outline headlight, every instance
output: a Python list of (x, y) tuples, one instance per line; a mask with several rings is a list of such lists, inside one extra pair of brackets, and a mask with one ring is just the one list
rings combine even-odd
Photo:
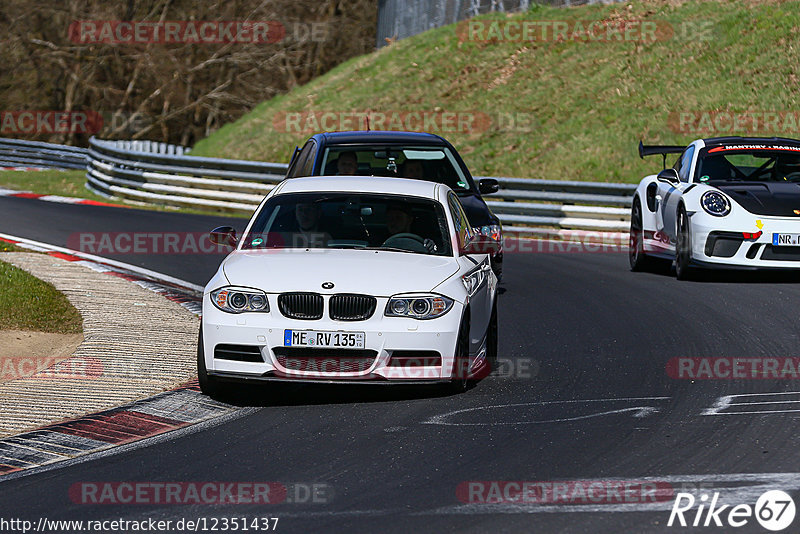
[(211, 292), (211, 301), (216, 307), (222, 311), (230, 313), (257, 312), (269, 312), (269, 306), (266, 294), (262, 291), (251, 289), (232, 287), (224, 287)]
[(502, 229), (500, 225), (488, 225), (480, 227), (473, 227), (473, 231), (474, 233), (490, 237), (502, 243)]
[(482, 284), (486, 280), (487, 272), (482, 270), (478, 270), (469, 274), (462, 276), (462, 281), (467, 292), (470, 298)]
[(721, 193), (716, 191), (708, 191), (701, 196), (701, 204), (704, 210), (711, 215), (720, 217), (728, 215), (731, 210), (731, 204), (727, 197)]
[(437, 318), (447, 313), (452, 307), (453, 301), (447, 297), (436, 295), (422, 295), (418, 296), (398, 296), (390, 298), (385, 309), (385, 316), (396, 317), (409, 317), (422, 320)]

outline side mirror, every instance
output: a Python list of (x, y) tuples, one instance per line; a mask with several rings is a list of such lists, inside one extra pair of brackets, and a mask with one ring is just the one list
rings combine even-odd
[(475, 235), (462, 249), (461, 254), (495, 254), (501, 250), (501, 243), (491, 237), (480, 235)]
[(499, 183), (496, 179), (492, 178), (484, 178), (479, 180), (479, 190), (481, 194), (489, 194), (496, 193), (499, 189)]
[(657, 176), (657, 180), (668, 183), (674, 185), (680, 182), (679, 176), (677, 171), (673, 168), (668, 168), (661, 171)]
[(218, 245), (226, 245), (235, 248), (237, 244), (236, 230), (232, 227), (226, 226), (218, 227), (212, 230), (209, 235), (211, 242)]

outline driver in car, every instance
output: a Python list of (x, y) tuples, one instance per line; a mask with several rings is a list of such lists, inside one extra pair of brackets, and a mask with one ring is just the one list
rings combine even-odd
[(321, 210), (318, 205), (311, 203), (298, 203), (295, 207), (295, 217), (298, 227), (298, 231), (293, 234), (294, 246), (302, 248), (308, 247), (313, 248), (325, 247), (331, 238), (329, 233), (320, 230), (319, 223), (321, 216)]
[(422, 244), (428, 253), (433, 253), (437, 252), (438, 248), (433, 240), (429, 238), (424, 239), (410, 231), (415, 217), (405, 205), (390, 205), (387, 209), (387, 227), (390, 236), (385, 243), (402, 240), (412, 240)]
[(417, 179), (422, 179), (424, 176), (424, 169), (423, 162), (420, 160), (408, 159), (402, 164), (400, 172), (400, 176), (408, 178)]
[(336, 162), (337, 166), (337, 175), (342, 175), (349, 176), (358, 174), (358, 162), (356, 153), (351, 151), (350, 151), (340, 153), (340, 154)]

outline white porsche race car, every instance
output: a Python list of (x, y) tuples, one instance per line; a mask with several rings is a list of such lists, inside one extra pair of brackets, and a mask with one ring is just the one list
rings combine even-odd
[(236, 245), (205, 288), (198, 354), (198, 378), (203, 393), (214, 394), (225, 381), (266, 381), (429, 384), (443, 382), (463, 391), (471, 380), (489, 369), (497, 351), (497, 282), (489, 257), (500, 248), (497, 240), (473, 232), (457, 195), (445, 184), (411, 179), (344, 176), (289, 178), (274, 188), (260, 204), (239, 241), (230, 226), (212, 230), (211, 241)]
[(644, 178), (637, 188), (632, 203), (629, 258), (632, 271), (645, 270), (659, 259), (673, 260), (678, 279), (688, 279), (697, 267), (712, 268), (769, 268), (800, 269), (800, 141), (782, 138), (759, 138), (725, 137), (697, 140), (686, 146), (639, 146), (640, 157), (659, 154), (666, 160), (667, 154), (680, 154), (674, 166)]

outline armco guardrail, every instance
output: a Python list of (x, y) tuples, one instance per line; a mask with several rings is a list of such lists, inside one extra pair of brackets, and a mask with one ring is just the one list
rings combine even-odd
[(504, 225), (519, 233), (534, 234), (553, 234), (553, 230), (546, 230), (541, 227), (553, 227), (561, 229), (612, 232), (627, 232), (629, 228), (630, 204), (637, 185), (631, 184), (530, 179), (519, 178), (495, 177), (500, 183), (500, 191), (486, 197), (487, 204), (500, 219)]
[[(252, 212), (266, 193), (283, 179), (287, 168), (285, 164), (187, 156), (181, 147), (154, 143), (149, 145), (117, 141), (104, 141), (91, 138), (89, 152), (88, 187), (96, 192), (137, 201), (247, 212)], [(627, 231), (630, 201), (636, 186), (632, 184), (600, 183), (499, 177), (500, 191), (487, 197), (487, 202), (506, 227), (520, 233), (553, 234), (553, 227), (561, 229), (614, 232)]]
[(23, 140), (0, 138), (0, 167), (34, 167), (68, 169), (84, 169), (87, 165), (87, 149), (65, 145)]
[(288, 165), (274, 163), (187, 156), (183, 147), (155, 143), (148, 145), (130, 145), (125, 141), (105, 141), (91, 138), (88, 152), (87, 187), (100, 194), (115, 196), (135, 201), (224, 210), (252, 212), (264, 196), (272, 187), (283, 179)]

